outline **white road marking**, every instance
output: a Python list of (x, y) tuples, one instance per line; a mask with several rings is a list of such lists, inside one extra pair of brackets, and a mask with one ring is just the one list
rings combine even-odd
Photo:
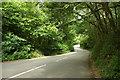
[(56, 62), (58, 62), (64, 59), (68, 58), (69, 57), (64, 57), (64, 58), (56, 60)]
[(15, 78), (16, 77), (24, 74), (30, 72), (39, 68), (41, 68), (47, 65), (45, 64), (40, 66), (29, 70), (18, 74), (8, 78)]
[(71, 55), (77, 52), (71, 52), (69, 53), (68, 53), (60, 55), (55, 55), (58, 56), (62, 56), (67, 55)]

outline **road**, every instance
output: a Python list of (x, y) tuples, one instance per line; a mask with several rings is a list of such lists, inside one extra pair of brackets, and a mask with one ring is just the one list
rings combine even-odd
[(88, 57), (89, 55), (87, 50), (80, 49), (78, 44), (73, 47), (75, 48), (75, 52), (73, 52), (65, 54), (54, 56), (45, 57), (33, 59), (25, 60), (14, 61), (6, 62), (2, 63), (2, 68), (3, 72), (2, 74), (3, 78), (91, 78), (91, 76), (89, 66), (89, 62)]

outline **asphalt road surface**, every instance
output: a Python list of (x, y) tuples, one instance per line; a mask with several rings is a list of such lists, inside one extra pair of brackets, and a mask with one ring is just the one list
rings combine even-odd
[(86, 50), (81, 49), (80, 50), (79, 45), (75, 45), (74, 48), (75, 48), (75, 52), (73, 52), (61, 55), (45, 57), (33, 59), (25, 60), (14, 61), (6, 62), (2, 63), (2, 77), (5, 78), (91, 78), (91, 76), (89, 66), (89, 62), (88, 58), (89, 54), (87, 53), (90, 53)]

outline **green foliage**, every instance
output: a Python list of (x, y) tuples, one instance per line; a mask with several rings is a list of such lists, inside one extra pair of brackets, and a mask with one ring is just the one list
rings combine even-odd
[[(30, 58), (37, 57), (45, 55), (51, 55), (64, 53), (68, 51), (73, 51), (73, 43), (72, 45), (74, 34), (74, 30), (72, 30), (72, 27), (67, 27), (69, 26), (68, 22), (72, 20), (72, 17), (69, 17), (69, 15), (65, 14), (71, 12), (66, 9), (69, 8), (69, 9), (72, 8), (72, 7), (68, 5), (68, 7), (67, 6), (66, 4), (60, 4), (55, 6), (58, 7), (64, 7), (65, 9), (64, 11), (58, 10), (57, 12), (53, 10), (54, 11), (49, 10), (53, 7), (54, 7), (54, 3), (46, 3), (44, 4), (44, 8), (49, 8), (45, 10), (44, 9), (40, 7), (38, 9), (38, 4), (40, 3), (34, 2), (21, 2), (23, 3), (17, 2), (3, 2), (2, 5), (2, 11), (3, 15), (2, 16), (3, 36), (3, 40), (2, 44), (3, 48), (3, 61), (10, 60), (22, 59), (26, 59)], [(63, 16), (66, 15), (68, 16), (64, 18), (58, 17), (58, 13), (60, 12), (61, 14), (59, 15)], [(63, 22), (66, 20), (66, 23)], [(66, 11), (65, 13), (63, 12)], [(70, 16), (72, 16), (71, 14)], [(40, 4), (41, 6), (41, 3)], [(35, 50), (37, 51), (34, 51)]]
[(120, 78), (120, 65), (119, 63), (120, 59), (119, 60), (120, 53), (119, 55), (120, 51), (120, 40), (119, 42), (120, 37), (115, 33), (113, 34), (111, 34), (103, 36), (102, 40), (101, 40), (95, 45), (93, 49), (91, 58), (95, 61), (95, 63), (97, 66), (103, 78), (111, 78), (109, 79), (116, 78)]
[(85, 49), (88, 49), (89, 48), (88, 41), (89, 41), (88, 38), (90, 37), (86, 36), (80, 41), (80, 46)]
[(60, 49), (62, 54), (63, 53), (67, 51), (69, 51), (69, 49), (68, 45), (64, 44), (58, 43), (58, 46), (57, 44), (59, 51)]
[(74, 49), (73, 44), (71, 44), (68, 46), (70, 51), (74, 51)]
[[(70, 51), (68, 45), (61, 43), (58, 42), (54, 43), (49, 43), (51, 44), (41, 49), (44, 53), (44, 55), (48, 56), (49, 55), (53, 55), (60, 54)], [(47, 49), (47, 50), (46, 51), (46, 49)]]
[(88, 35), (84, 36), (80, 41), (80, 46), (85, 49), (90, 49), (94, 47), (92, 46), (96, 43), (94, 42), (93, 41)]
[(3, 34), (6, 31), (10, 31), (15, 33), (17, 35), (21, 36), (21, 37), (26, 39), (30, 41), (30, 40), (32, 36), (30, 33), (32, 31), (39, 25), (40, 26), (47, 19), (45, 15), (41, 10), (37, 9), (36, 3), (26, 2), (21, 3), (15, 2), (3, 2), (2, 5), (3, 6), (2, 9), (2, 14), (3, 12), (2, 18)]
[[(82, 19), (81, 22), (78, 22), (77, 27), (78, 25), (77, 32), (78, 33), (83, 35), (87, 35), (88, 36), (84, 36), (81, 40), (80, 38), (77, 40), (80, 40), (80, 46), (83, 48), (87, 49), (91, 49), (92, 47), (92, 52), (91, 57), (94, 61), (96, 66), (97, 66), (102, 78), (111, 79), (120, 79), (120, 58), (119, 60), (120, 54), (120, 35), (119, 37), (120, 32), (120, 28), (119, 23), (120, 23), (119, 13), (120, 7), (116, 5), (120, 4), (120, 3), (86, 3), (81, 3), (77, 9), (81, 11), (77, 13), (77, 11), (76, 9), (76, 13), (81, 16)], [(109, 8), (112, 6), (117, 6), (117, 8)], [(87, 7), (88, 8), (84, 8), (80, 6), (82, 5)], [(96, 11), (101, 8), (104, 10), (102, 10)], [(84, 18), (84, 21), (82, 21), (83, 20)], [(84, 5), (85, 4), (87, 5)], [(94, 7), (95, 6), (97, 7)], [(81, 9), (83, 10), (80, 10)], [(88, 11), (90, 12), (87, 12)], [(108, 16), (109, 15), (111, 16)]]
[[(99, 71), (100, 71), (103, 78), (120, 78), (120, 64), (118, 63), (120, 55), (120, 36), (119, 38), (120, 30), (120, 26), (119, 28), (120, 22), (120, 10), (119, 3), (73, 3), (69, 2), (67, 3), (59, 2), (61, 3), (49, 2), (45, 2), (43, 7), (41, 4), (43, 3), (33, 2), (2, 2), (2, 24), (3, 28), (2, 33), (3, 37), (2, 48), (2, 53), (3, 53), (2, 57), (2, 61), (13, 60), (24, 59), (28, 59), (36, 57), (38, 57), (46, 55), (54, 55), (72, 51), (74, 50), (73, 45), (79, 43), (82, 48), (89, 49), (93, 48), (92, 54), (91, 57), (95, 62), (95, 63), (98, 67)], [(40, 4), (40, 6), (38, 9), (38, 4)]]
[(32, 55), (29, 53), (32, 51), (34, 51), (34, 49), (32, 45), (29, 43), (31, 42), (29, 42), (24, 39), (17, 36), (10, 32), (6, 33), (8, 34), (3, 34), (3, 35), (2, 39), (3, 37), (2, 45), (2, 54), (3, 52), (2, 57), (2, 61), (11, 60), (26, 59), (32, 58)]
[(101, 40), (97, 42), (93, 48), (91, 57), (94, 61), (95, 60), (100, 56), (100, 50), (101, 50), (103, 46), (103, 44), (100, 44), (104, 42)]

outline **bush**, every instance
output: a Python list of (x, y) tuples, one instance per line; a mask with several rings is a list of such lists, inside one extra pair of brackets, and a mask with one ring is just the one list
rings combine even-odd
[(72, 51), (74, 49), (72, 45), (69, 45), (69, 46), (65, 44), (59, 42), (55, 42), (49, 43), (49, 45), (45, 47), (45, 46), (40, 48), (40, 50), (34, 48), (31, 44), (31, 43), (24, 39), (17, 36), (10, 32), (6, 33), (8, 34), (3, 34), (2, 49), (3, 47), (2, 51), (3, 55), (2, 53), (2, 61), (18, 60), (19, 59), (28, 59), (38, 57), (45, 55), (45, 56), (52, 55), (60, 54), (68, 52), (71, 50)]
[(120, 37), (118, 36), (115, 35), (117, 34), (111, 34), (107, 35), (104, 35), (100, 41), (99, 40), (95, 46), (94, 46), (91, 57), (94, 61), (96, 66), (97, 66), (99, 71), (100, 71), (102, 77), (105, 78), (111, 78), (109, 79), (118, 78), (119, 80), (120, 76), (120, 62), (119, 64), (120, 58), (119, 60), (120, 54)]
[(69, 49), (70, 51), (74, 51), (74, 49), (73, 45), (69, 45)]
[(94, 41), (87, 35), (82, 39), (81, 38), (80, 45), (81, 47), (85, 49), (89, 49), (93, 48), (93, 47), (95, 43), (96, 42), (92, 42)]
[(30, 55), (31, 51), (34, 51), (34, 49), (32, 45), (27, 41), (24, 39), (17, 36), (10, 32), (6, 33), (8, 34), (3, 34), (3, 35), (2, 39), (3, 37), (2, 45), (2, 54), (3, 52), (2, 57), (2, 61), (14, 60), (23, 59), (28, 59), (32, 58), (32, 57), (31, 53)]
[[(104, 43), (103, 42), (101, 39), (100, 41), (98, 41), (95, 45), (92, 50), (92, 54), (91, 57), (94, 61), (95, 60), (100, 56), (100, 51), (102, 48)], [(103, 44), (101, 44), (102, 42)]]
[(52, 43), (46, 47), (44, 47), (46, 48), (41, 50), (44, 52), (43, 54), (46, 56), (51, 55), (61, 54), (69, 51), (70, 51), (68, 45), (58, 42), (54, 42), (56, 43)]
[(67, 51), (69, 51), (69, 49), (68, 45), (64, 44), (58, 43), (59, 51), (60, 49), (62, 54), (63, 53)]

